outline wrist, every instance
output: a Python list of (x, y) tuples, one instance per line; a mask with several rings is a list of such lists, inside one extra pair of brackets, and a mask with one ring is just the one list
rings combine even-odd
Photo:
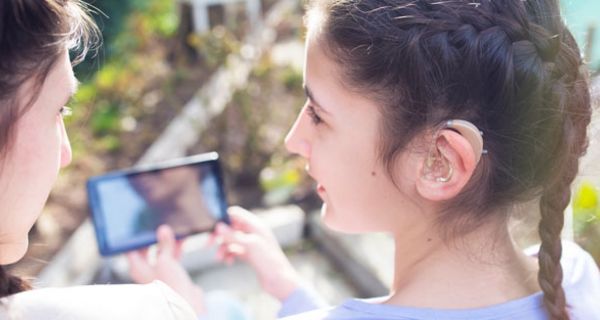
[(288, 298), (296, 289), (300, 287), (300, 283), (301, 283), (299, 275), (293, 270), (283, 275), (277, 282), (272, 283), (269, 293), (278, 300), (282, 302)]

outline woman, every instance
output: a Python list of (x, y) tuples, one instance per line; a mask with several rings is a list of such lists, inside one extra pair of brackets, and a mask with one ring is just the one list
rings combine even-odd
[[(62, 118), (71, 112), (65, 105), (76, 90), (77, 84), (69, 57), (69, 49), (79, 47), (79, 54), (74, 62), (81, 60), (99, 32), (78, 0), (2, 0), (0, 4), (0, 219), (0, 265), (11, 264), (22, 258), (28, 248), (28, 232), (39, 215), (60, 169), (71, 162), (71, 150)], [(143, 286), (134, 285), (116, 286), (93, 286), (65, 289), (49, 289), (31, 290), (28, 283), (1, 270), (0, 277), (0, 319), (194, 319), (200, 310), (197, 303), (194, 309), (164, 284), (157, 282)], [(156, 265), (163, 267), (176, 263), (176, 243), (169, 238), (161, 237), (161, 251)], [(190, 286), (176, 287), (185, 296), (200, 302), (201, 292)], [(170, 273), (164, 280), (184, 278), (189, 281), (187, 273)]]

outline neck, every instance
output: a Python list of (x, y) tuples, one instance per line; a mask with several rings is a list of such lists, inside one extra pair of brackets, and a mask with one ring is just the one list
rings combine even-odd
[(395, 271), (391, 294), (386, 303), (414, 307), (422, 307), (446, 309), (458, 309), (482, 307), (505, 302), (524, 297), (540, 290), (537, 284), (537, 271), (535, 261), (525, 256), (512, 240), (505, 222), (497, 222), (484, 225), (464, 236), (446, 242), (438, 236), (427, 232), (395, 235)]

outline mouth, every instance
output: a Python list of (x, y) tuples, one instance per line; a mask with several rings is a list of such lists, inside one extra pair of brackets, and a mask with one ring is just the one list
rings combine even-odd
[(318, 181), (311, 171), (310, 169), (310, 165), (307, 163), (305, 167), (305, 169), (309, 176), (316, 182), (317, 182), (316, 191), (320, 197), (324, 200), (326, 199), (324, 197), (326, 193), (326, 190), (322, 184), (318, 183)]
[(327, 200), (327, 196), (326, 189), (321, 184), (317, 184), (316, 191), (319, 197), (320, 197), (323, 202), (326, 202)]
[(318, 184), (316, 190), (319, 194), (322, 194), (326, 192), (325, 188), (320, 184)]

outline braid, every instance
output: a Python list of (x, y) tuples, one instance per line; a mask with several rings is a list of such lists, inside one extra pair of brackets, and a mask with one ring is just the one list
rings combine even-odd
[[(554, 175), (550, 175), (547, 186), (543, 189), (540, 201), (540, 209), (541, 217), (538, 227), (541, 243), (538, 258), (539, 267), (538, 282), (544, 294), (544, 304), (552, 320), (568, 320), (567, 303), (564, 290), (562, 286), (563, 272), (560, 262), (562, 251), (561, 232), (564, 222), (564, 212), (569, 203), (571, 195), (571, 184), (577, 175), (579, 167), (579, 158), (585, 153), (588, 144), (586, 130), (591, 118), (590, 98), (586, 78), (580, 71), (582, 62), (577, 50), (577, 45), (571, 34), (561, 25), (557, 25), (555, 21), (548, 21), (541, 17), (538, 21), (545, 24), (544, 29), (535, 24), (532, 29), (533, 39), (537, 39), (536, 47), (541, 58), (546, 61), (547, 78), (551, 79), (545, 94), (550, 97), (557, 114), (561, 116), (562, 123), (559, 127), (560, 136), (555, 146), (554, 152), (548, 153), (555, 155), (557, 159), (553, 167)], [(536, 10), (540, 16), (548, 16), (540, 14), (557, 8), (538, 8)], [(546, 29), (557, 31), (556, 36), (549, 36)], [(549, 7), (556, 4), (550, 2)]]
[(538, 226), (541, 243), (538, 257), (539, 267), (538, 280), (544, 294), (544, 302), (552, 319), (560, 320), (569, 319), (566, 310), (566, 301), (562, 283), (563, 274), (560, 262), (562, 247), (560, 235), (564, 221), (564, 210), (569, 204), (571, 193), (571, 184), (577, 174), (579, 157), (585, 152), (587, 145), (587, 139), (585, 135), (585, 129), (590, 121), (591, 113), (589, 108), (581, 108), (589, 105), (589, 97), (584, 90), (588, 89), (584, 87), (585, 81), (574, 84), (574, 92), (570, 98), (575, 99), (568, 108), (563, 127), (562, 152), (566, 158), (563, 167), (560, 171), (555, 182), (544, 188), (540, 201), (541, 219)]
[(540, 202), (541, 218), (539, 225), (539, 233), (541, 240), (541, 245), (538, 256), (539, 266), (538, 282), (544, 294), (544, 301), (546, 308), (552, 319), (557, 320), (569, 319), (566, 310), (566, 302), (565, 295), (562, 285), (563, 274), (560, 262), (562, 251), (562, 246), (560, 236), (560, 231), (562, 230), (564, 218), (564, 210), (569, 201), (570, 193), (569, 186), (560, 186), (545, 190)]
[(14, 276), (8, 274), (2, 266), (0, 266), (0, 298), (20, 292), (25, 291), (31, 289), (30, 284), (24, 280), (18, 277)]

